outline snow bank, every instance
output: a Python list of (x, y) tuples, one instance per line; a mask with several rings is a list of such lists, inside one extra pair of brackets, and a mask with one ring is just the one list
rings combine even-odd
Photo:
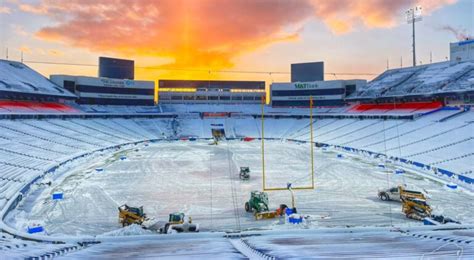
[(103, 236), (113, 236), (115, 237), (120, 236), (124, 236), (143, 235), (151, 234), (153, 233), (152, 231), (143, 229), (140, 225), (135, 224), (131, 224), (133, 225), (128, 226), (112, 231), (104, 233)]

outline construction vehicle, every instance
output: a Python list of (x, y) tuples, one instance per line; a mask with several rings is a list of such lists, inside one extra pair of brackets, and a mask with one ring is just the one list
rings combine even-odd
[(188, 220), (185, 219), (185, 213), (176, 212), (175, 213), (171, 213), (169, 216), (169, 221), (160, 229), (160, 233), (170, 234), (172, 233), (193, 232), (199, 232), (199, 224), (196, 224), (192, 223), (192, 218), (188, 216)]
[(211, 145), (218, 145), (220, 141), (225, 139), (225, 133), (224, 129), (218, 128), (217, 129), (213, 128), (212, 130), (211, 128), (212, 138), (213, 139), (212, 142), (208, 144)]
[(267, 219), (275, 218), (275, 217), (283, 215), (287, 206), (281, 203), (280, 208), (274, 211), (270, 211), (268, 205), (268, 197), (267, 193), (258, 191), (252, 191), (250, 198), (245, 204), (245, 210), (248, 212), (253, 212), (256, 220)]
[(405, 198), (415, 198), (427, 201), (426, 200), (424, 193), (417, 191), (410, 190), (406, 190), (403, 186), (399, 186), (397, 187), (393, 187), (389, 189), (380, 191), (378, 192), (378, 196), (381, 200), (386, 201), (391, 200), (398, 201), (402, 201), (404, 197)]
[(405, 197), (403, 198), (402, 199), (402, 211), (408, 219), (409, 218), (417, 220), (422, 220), (427, 217), (431, 217), (432, 208), (427, 204), (426, 200), (417, 198)]
[(241, 180), (249, 180), (250, 176), (250, 172), (249, 167), (240, 167), (240, 171), (239, 176)]
[(132, 224), (136, 224), (141, 225), (147, 219), (146, 215), (143, 211), (143, 207), (131, 207), (125, 204), (119, 207), (118, 206), (119, 214), (119, 222), (123, 227), (128, 226)]
[(402, 210), (406, 217), (417, 220), (424, 221), (426, 225), (434, 225), (445, 224), (449, 223), (462, 224), (461, 223), (450, 218), (439, 215), (435, 215), (431, 214), (433, 209), (427, 204), (426, 200), (417, 198), (403, 198), (402, 201)]

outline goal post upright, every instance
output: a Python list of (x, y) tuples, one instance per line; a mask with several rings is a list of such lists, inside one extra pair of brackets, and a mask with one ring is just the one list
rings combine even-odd
[(315, 144), (313, 144), (313, 99), (311, 95), (310, 98), (310, 121), (310, 145), (311, 163), (311, 177), (312, 181), (311, 188), (314, 189), (314, 147)]
[[(311, 169), (310, 171), (311, 177), (311, 186), (292, 187), (291, 189), (296, 190), (314, 190), (315, 188), (314, 160), (314, 145), (313, 140), (314, 136), (313, 131), (313, 98), (311, 95), (309, 98), (309, 103), (310, 135), (310, 151), (311, 161), (310, 165)], [(262, 191), (275, 191), (288, 190), (288, 187), (275, 187), (267, 188), (266, 185), (265, 159), (264, 123), (264, 106), (265, 102), (262, 96), (261, 111), (261, 149), (262, 171)]]
[(266, 189), (265, 167), (264, 145), (264, 105), (265, 101), (264, 97), (266, 96), (262, 96), (261, 105), (261, 147), (262, 165), (262, 178), (263, 176), (262, 183), (263, 189), (261, 190), (265, 191)]

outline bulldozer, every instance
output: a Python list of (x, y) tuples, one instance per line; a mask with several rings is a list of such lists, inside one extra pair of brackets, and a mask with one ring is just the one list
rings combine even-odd
[(427, 204), (425, 200), (417, 198), (403, 198), (402, 201), (402, 210), (406, 217), (417, 220), (423, 221), (427, 224), (431, 225), (438, 224), (445, 224), (450, 223), (461, 224), (460, 222), (444, 216), (440, 215), (432, 215), (432, 208)]
[(169, 216), (169, 221), (160, 229), (160, 233), (169, 234), (173, 233), (192, 232), (199, 232), (199, 224), (192, 223), (192, 218), (188, 216), (188, 220), (185, 219), (185, 213), (176, 212), (175, 213), (171, 213)]
[(248, 212), (253, 212), (256, 220), (267, 219), (275, 218), (275, 217), (283, 215), (285, 210), (288, 207), (282, 203), (278, 209), (274, 211), (270, 211), (268, 205), (268, 197), (267, 193), (258, 191), (252, 191), (249, 201), (245, 202), (245, 210)]
[(132, 224), (136, 224), (141, 225), (147, 218), (146, 214), (143, 212), (143, 208), (142, 206), (138, 207), (131, 207), (125, 204), (119, 207), (118, 206), (119, 214), (119, 222), (123, 227), (128, 226)]
[(423, 193), (419, 191), (407, 190), (402, 186), (397, 186), (399, 187), (393, 187), (389, 189), (380, 191), (378, 192), (378, 196), (381, 200), (386, 201), (391, 200), (400, 201), (402, 202), (404, 198), (415, 198), (419, 199), (424, 200), (426, 201), (426, 197)]
[(402, 211), (405, 215), (408, 219), (409, 218), (422, 221), (423, 219), (427, 217), (431, 217), (432, 208), (427, 204), (426, 200), (417, 198), (405, 197), (403, 198), (402, 199)]

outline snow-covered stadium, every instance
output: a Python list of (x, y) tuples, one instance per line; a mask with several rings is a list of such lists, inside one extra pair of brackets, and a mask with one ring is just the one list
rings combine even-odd
[[(0, 253), (5, 257), (40, 258), (60, 257), (81, 258), (144, 257), (261, 258), (270, 259), (283, 258), (450, 257), (470, 259), (474, 256), (474, 163), (474, 112), (471, 108), (474, 100), (474, 62), (445, 62), (411, 68), (389, 70), (345, 98), (349, 102), (341, 106), (321, 106), (293, 108), (254, 104), (171, 104), (151, 106), (77, 104), (74, 100), (75, 94), (53, 83), (22, 63), (2, 60), (0, 64), (0, 203), (1, 223)], [(182, 212), (199, 225), (199, 232), (165, 234), (136, 224), (123, 227), (118, 221), (119, 206), (143, 206), (147, 219), (167, 222), (169, 213)], [(398, 186), (423, 193), (431, 211), (422, 219), (407, 218), (400, 201), (383, 201), (381, 192)], [(263, 191), (261, 187), (268, 188), (268, 212), (247, 212), (244, 206), (254, 190)], [(274, 212), (281, 204), (292, 205), (278, 215)], [(240, 167), (250, 169), (248, 178), (241, 178)], [(447, 223), (431, 216), (443, 216)]]

